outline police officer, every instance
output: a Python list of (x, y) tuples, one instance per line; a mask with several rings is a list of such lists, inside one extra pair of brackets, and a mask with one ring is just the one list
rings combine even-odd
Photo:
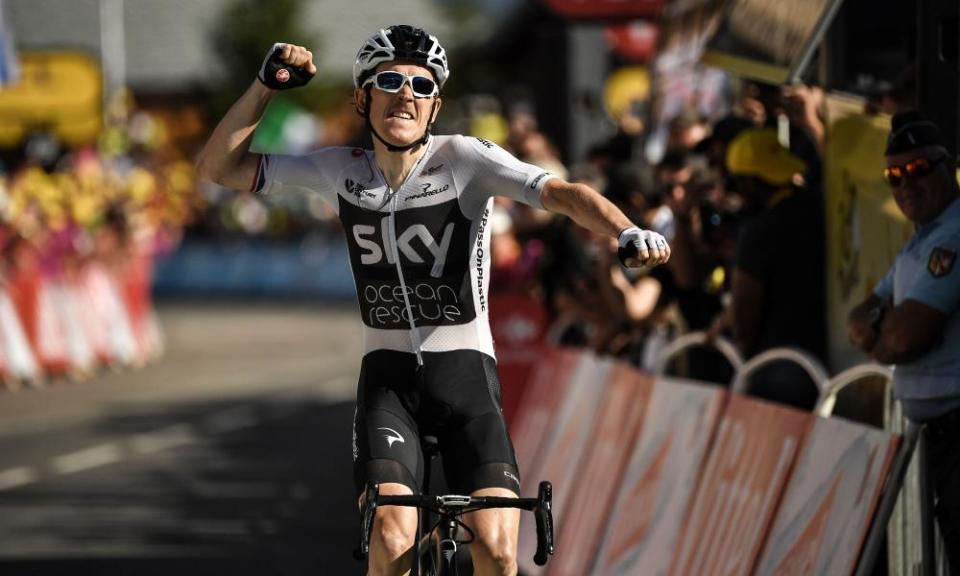
[(960, 241), (960, 188), (957, 183), (955, 162), (944, 146), (938, 127), (915, 110), (894, 116), (886, 152), (885, 178), (901, 211), (916, 227), (915, 233), (900, 251), (892, 267), (866, 300), (852, 310), (848, 320), (850, 341), (882, 364), (895, 364), (894, 390), (906, 416), (914, 421), (923, 423), (927, 456), (927, 471), (935, 499), (935, 514), (945, 541), (949, 563), (954, 571), (960, 570), (960, 441), (960, 343), (960, 271), (955, 270)]

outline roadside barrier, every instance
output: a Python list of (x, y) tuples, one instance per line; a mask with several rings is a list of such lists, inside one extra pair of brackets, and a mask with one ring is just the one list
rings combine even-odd
[[(664, 348), (654, 376), (584, 351), (548, 350), (535, 370), (511, 426), (525, 487), (547, 478), (554, 483), (557, 554), (544, 570), (529, 562), (535, 541), (532, 523), (522, 523), (518, 561), (523, 574), (573, 575), (684, 574), (864, 574), (873, 564), (915, 444), (917, 431), (909, 427), (901, 434), (830, 417), (838, 391), (861, 377), (890, 374), (884, 367), (863, 367), (830, 380), (820, 363), (792, 348), (772, 350), (744, 363), (734, 347), (707, 341), (704, 334), (693, 334)], [(813, 414), (743, 395), (752, 373), (769, 362), (796, 362), (822, 390)], [(731, 388), (662, 375), (669, 360), (689, 346), (715, 345), (737, 369)]]
[(547, 313), (540, 301), (529, 296), (517, 294), (495, 294), (490, 296), (490, 323), (493, 339), (496, 344), (497, 366), (501, 384), (501, 404), (504, 418), (511, 423), (537, 364), (543, 360), (542, 355), (547, 328)]
[(68, 278), (47, 278), (36, 267), (12, 274), (0, 288), (0, 374), (10, 391), (18, 390), (24, 385), (41, 386), (49, 379), (85, 380), (101, 367), (119, 368), (140, 366), (160, 355), (163, 349), (163, 341), (150, 296), (149, 274), (150, 260), (135, 257), (126, 271), (118, 273), (97, 262), (88, 263), (75, 275)]
[[(614, 362), (608, 359), (601, 359), (589, 354), (582, 354), (566, 387), (566, 393), (558, 403), (529, 472), (523, 472), (522, 477), (528, 490), (535, 490), (540, 480), (549, 478), (554, 487), (553, 514), (555, 526), (560, 526), (563, 521), (567, 505), (571, 498), (575, 479), (581, 474), (580, 462), (588, 452), (593, 449), (591, 433), (598, 416), (606, 388), (608, 372), (613, 368)], [(539, 574), (544, 570), (531, 562), (536, 550), (536, 541), (526, 538), (519, 543), (519, 556), (530, 563), (522, 566), (528, 574)], [(521, 520), (521, 531), (531, 534), (535, 533), (534, 519), (526, 515)], [(556, 488), (560, 486), (565, 487), (562, 491)], [(521, 495), (531, 496), (532, 492)]]
[(706, 332), (698, 331), (681, 335), (670, 342), (664, 347), (656, 361), (654, 372), (657, 376), (665, 374), (669, 361), (688, 348), (700, 346), (709, 346), (714, 348), (722, 354), (734, 369), (735, 374), (740, 370), (744, 363), (742, 356), (734, 344), (724, 337), (717, 337), (711, 341)]
[(823, 366), (821, 362), (803, 351), (786, 347), (767, 350), (758, 354), (745, 363), (736, 371), (731, 389), (734, 393), (743, 394), (748, 393), (748, 388), (751, 381), (751, 376), (767, 365), (785, 361), (792, 362), (800, 366), (807, 373), (822, 395), (829, 379), (827, 371)]
[(629, 454), (630, 443), (622, 439), (635, 437), (651, 398), (653, 383), (651, 378), (626, 365), (617, 363), (611, 370), (604, 388), (604, 396), (590, 438), (589, 448), (584, 456), (567, 508), (559, 518), (555, 518), (562, 530), (557, 531), (557, 548), (568, 551), (561, 560), (551, 567), (550, 573), (573, 576), (586, 575), (595, 559), (594, 551), (598, 548)]
[(0, 350), (2, 357), (2, 377), (9, 389), (18, 389), (22, 383), (38, 381), (40, 372), (33, 355), (27, 336), (24, 331), (12, 300), (7, 292), (0, 290), (0, 337), (3, 344)]

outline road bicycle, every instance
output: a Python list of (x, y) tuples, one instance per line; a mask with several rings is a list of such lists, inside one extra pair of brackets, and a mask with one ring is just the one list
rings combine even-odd
[[(424, 576), (449, 576), (457, 574), (457, 556), (459, 548), (474, 541), (474, 533), (461, 519), (463, 514), (483, 509), (504, 508), (517, 508), (533, 512), (536, 520), (537, 548), (534, 558), (535, 564), (543, 566), (554, 552), (552, 506), (552, 484), (544, 480), (539, 486), (537, 498), (476, 497), (459, 495), (379, 495), (379, 483), (367, 483), (364, 506), (361, 511), (361, 541), (357, 556), (362, 559), (367, 557), (376, 511), (379, 506), (406, 506), (418, 508), (418, 523), (411, 575)], [(421, 443), (425, 456), (425, 478), (430, 479), (430, 462), (437, 453), (436, 438), (425, 437)], [(467, 535), (466, 539), (457, 539), (461, 528)], [(423, 535), (422, 528), (428, 525), (432, 527)], [(436, 519), (431, 526), (431, 515)], [(429, 492), (429, 486), (425, 486), (424, 492)]]

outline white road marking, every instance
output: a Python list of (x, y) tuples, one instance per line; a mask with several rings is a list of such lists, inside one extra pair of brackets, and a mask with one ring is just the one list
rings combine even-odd
[(51, 462), (52, 468), (59, 474), (69, 474), (115, 463), (121, 461), (123, 454), (122, 448), (118, 444), (112, 443), (106, 443), (65, 455), (53, 458)]
[(213, 414), (205, 419), (205, 429), (213, 433), (224, 433), (236, 431), (254, 425), (257, 421), (257, 416), (255, 412), (251, 407), (245, 406), (234, 407)]
[[(190, 424), (177, 424), (149, 432), (135, 435), (125, 443), (105, 443), (71, 453), (55, 457), (50, 460), (50, 467), (55, 474), (69, 474), (117, 463), (130, 455), (149, 455), (195, 442), (198, 438), (198, 429)], [(206, 418), (201, 429), (204, 433), (215, 434), (227, 433), (254, 426), (258, 421), (258, 413), (251, 406), (237, 406), (214, 413)], [(0, 491), (14, 488), (39, 481), (43, 475), (34, 467), (20, 466), (0, 471)], [(220, 497), (278, 497), (277, 488), (254, 485), (246, 485), (220, 492)], [(312, 387), (308, 397), (320, 399), (327, 396), (330, 387), (338, 388), (348, 386), (352, 380), (345, 377), (335, 377), (319, 384), (319, 389)], [(288, 400), (272, 407), (273, 417), (289, 415), (294, 407)], [(298, 501), (311, 497), (309, 488), (296, 485), (291, 496)], [(296, 396), (304, 397), (304, 391), (300, 389), (278, 395), (289, 400)], [(217, 526), (228, 532), (240, 529), (234, 526)], [(201, 527), (212, 527), (210, 523), (200, 522)]]
[(38, 472), (34, 469), (29, 467), (21, 466), (0, 472), (0, 490), (5, 490), (14, 488), (34, 482), (39, 478)]
[(188, 444), (196, 440), (195, 432), (192, 426), (185, 424), (178, 424), (151, 432), (137, 435), (130, 440), (131, 450), (138, 455), (147, 455)]

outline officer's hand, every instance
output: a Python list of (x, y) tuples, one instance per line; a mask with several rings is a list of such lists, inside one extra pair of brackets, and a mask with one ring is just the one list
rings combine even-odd
[(258, 79), (269, 88), (276, 90), (283, 90), (303, 86), (316, 74), (317, 69), (313, 62), (312, 52), (303, 47), (290, 44), (276, 43), (268, 52), (258, 73)]
[(668, 243), (662, 235), (649, 230), (643, 230), (637, 227), (630, 227), (621, 232), (618, 239), (618, 256), (621, 263), (628, 267), (651, 267), (668, 262), (671, 252)]

